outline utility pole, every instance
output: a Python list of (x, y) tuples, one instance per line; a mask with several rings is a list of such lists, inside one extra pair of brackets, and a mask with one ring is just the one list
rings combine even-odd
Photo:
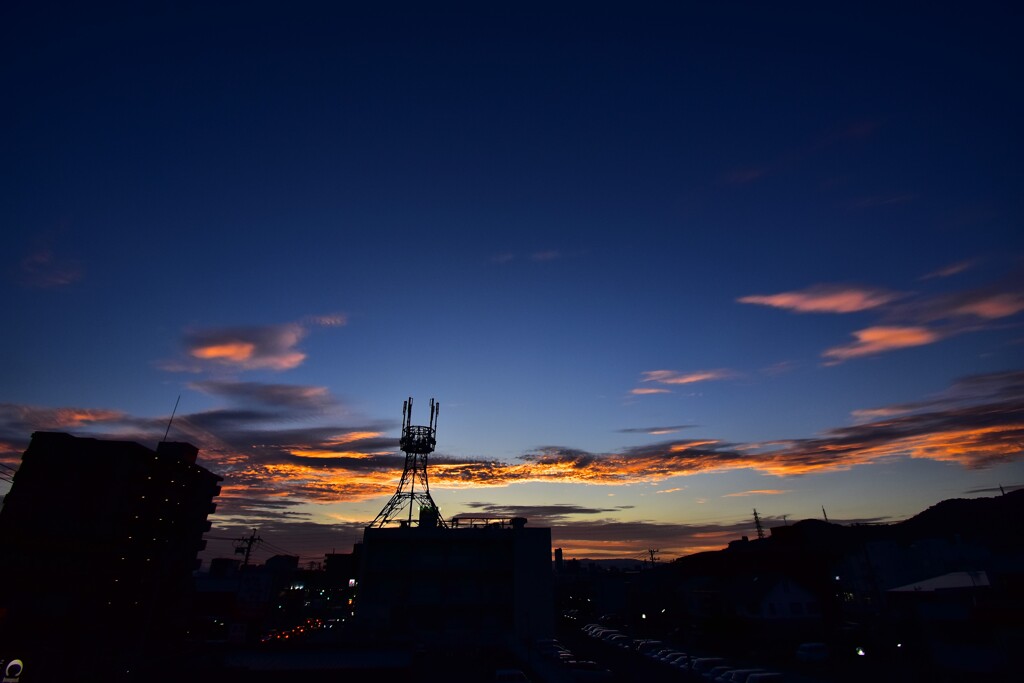
[(648, 549), (649, 554), (652, 568), (653, 568), (656, 562), (656, 554), (661, 551), (658, 549)]
[(257, 536), (257, 531), (254, 527), (250, 536), (236, 539), (235, 554), (244, 554), (244, 559), (242, 567), (243, 569), (248, 566), (253, 546), (262, 541), (261, 537)]

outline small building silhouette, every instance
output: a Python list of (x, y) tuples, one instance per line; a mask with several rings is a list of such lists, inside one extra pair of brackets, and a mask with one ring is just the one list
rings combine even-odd
[(0, 511), (0, 641), (4, 656), (21, 658), (33, 680), (102, 680), (133, 675), (144, 662), (154, 666), (180, 643), (186, 624), (192, 572), (199, 567), (198, 558), (222, 478), (195, 463), (199, 449), (187, 443), (161, 442), (155, 451), (134, 442), (75, 437), (65, 433), (35, 432)]

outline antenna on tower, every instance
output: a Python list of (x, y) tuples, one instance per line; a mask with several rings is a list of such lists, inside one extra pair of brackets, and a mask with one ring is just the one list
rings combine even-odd
[(170, 429), (178, 406), (180, 401), (180, 393), (177, 398), (177, 399), (166, 429), (165, 434), (163, 441), (166, 441), (169, 434)]
[[(384, 527), (396, 521), (403, 527), (417, 525), (422, 528), (447, 527), (430, 494), (427, 472), (428, 456), (436, 447), (436, 432), (439, 404), (431, 397), (429, 422), (427, 426), (413, 425), (411, 420), (413, 401), (411, 397), (403, 403), (402, 433), (399, 442), (399, 447), (405, 454), (405, 466), (396, 492), (369, 526), (374, 527)], [(417, 520), (413, 520), (413, 507), (417, 502), (419, 507)], [(405, 519), (399, 519), (401, 512), (408, 510)]]
[(753, 512), (757, 536), (759, 540), (764, 540), (764, 531), (758, 512), (754, 507)]

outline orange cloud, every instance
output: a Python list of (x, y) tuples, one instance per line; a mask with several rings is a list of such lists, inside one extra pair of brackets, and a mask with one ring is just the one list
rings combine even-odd
[(382, 432), (370, 431), (356, 431), (337, 436), (329, 440), (329, 444), (342, 444), (351, 443), (357, 441), (377, 438), (383, 436)]
[(190, 352), (193, 357), (204, 359), (224, 360), (239, 363), (249, 360), (252, 356), (255, 349), (255, 345), (250, 343), (240, 342), (229, 343), (195, 348)]
[(671, 393), (671, 391), (667, 389), (655, 388), (636, 388), (632, 389), (630, 393), (636, 395), (646, 395), (667, 393)]
[(924, 345), (936, 342), (942, 338), (940, 334), (925, 327), (913, 326), (876, 326), (854, 332), (856, 341), (847, 345), (827, 349), (822, 355), (835, 363), (841, 362), (851, 358), (875, 354), (887, 351)]
[(345, 458), (362, 459), (370, 458), (380, 453), (368, 453), (357, 451), (344, 451), (324, 450), (295, 448), (288, 450), (290, 454), (298, 458), (329, 459)]
[[(512, 462), (486, 461), (455, 462), (436, 457), (431, 464), (431, 484), (435, 489), (504, 487), (516, 483), (539, 482), (618, 486), (623, 484), (652, 483), (695, 474), (744, 469), (775, 476), (792, 476), (845, 470), (895, 457), (922, 458), (976, 468), (1020, 458), (1024, 431), (1024, 408), (989, 405), (904, 416), (835, 430), (817, 438), (762, 445), (760, 450), (731, 447), (716, 440), (670, 442), (605, 454), (550, 448)], [(402, 470), (399, 457), (357, 451), (340, 453), (311, 446), (287, 451), (292, 462), (257, 463), (250, 458), (227, 454), (204, 456), (227, 465), (230, 481), (269, 492), (286, 491), (304, 500), (325, 502), (360, 501), (393, 494)], [(725, 494), (729, 497), (787, 494), (790, 490), (764, 489)], [(658, 491), (668, 493), (679, 487)]]
[(713, 446), (719, 443), (717, 440), (705, 440), (701, 441), (689, 441), (684, 443), (672, 445), (669, 449), (669, 452), (677, 453), (701, 448), (705, 446)]
[[(305, 329), (296, 323), (276, 326), (231, 328), (200, 331), (187, 334), (185, 341), (186, 351), (191, 358), (234, 366), (241, 369), (261, 369), (284, 370), (295, 368), (305, 360), (306, 355), (294, 348), (305, 335)], [(164, 369), (176, 370), (184, 369), (168, 363)]]
[(852, 417), (859, 422), (875, 420), (881, 418), (886, 418), (909, 413), (909, 408), (898, 406), (888, 407), (866, 409), (860, 409), (852, 411)]
[(739, 298), (737, 301), (741, 303), (756, 304), (791, 310), (800, 313), (851, 313), (876, 308), (884, 305), (898, 298), (897, 294), (876, 289), (852, 287), (817, 286), (800, 291), (785, 292), (772, 295), (752, 295)]

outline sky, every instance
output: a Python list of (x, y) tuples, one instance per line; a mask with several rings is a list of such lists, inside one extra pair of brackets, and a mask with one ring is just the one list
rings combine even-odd
[(205, 556), (232, 556), (231, 539), (258, 529), (265, 557), (280, 549), (309, 560), (349, 549), (395, 491), (405, 458), (398, 449), (403, 400), (413, 397), (413, 424), (427, 424), (430, 398), (440, 402), (436, 452), (429, 457), (430, 491), (443, 516), (521, 516), (550, 529), (565, 558), (674, 558), (754, 535), (754, 508), (768, 527), (813, 517), (844, 523), (898, 521), (948, 498), (990, 496), (1024, 486), (1024, 217), (1022, 13), (1010, 3), (635, 2), (631, 3), (101, 3), (97, 6), (15, 1), (0, 6), (0, 301), (0, 463), (9, 474), (37, 429), (137, 441), (151, 447), (167, 435), (200, 446), (199, 463), (225, 478)]

